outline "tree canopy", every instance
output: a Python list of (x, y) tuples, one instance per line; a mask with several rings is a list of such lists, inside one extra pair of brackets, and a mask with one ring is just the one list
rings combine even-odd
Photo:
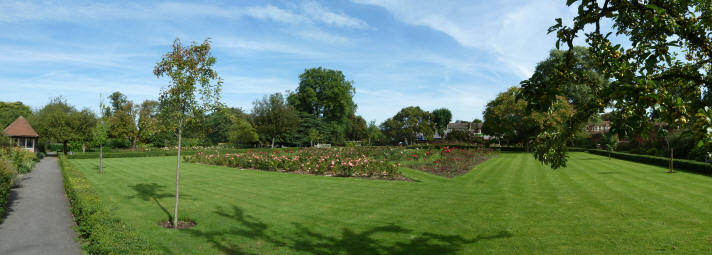
[(416, 141), (416, 137), (419, 133), (427, 140), (431, 140), (435, 131), (431, 113), (423, 110), (418, 106), (410, 106), (400, 110), (396, 115), (388, 119), (381, 125), (381, 129), (384, 130), (385, 135), (389, 137), (393, 141), (402, 141), (411, 144)]
[[(540, 133), (538, 139), (543, 143), (535, 152), (536, 158), (554, 168), (566, 166), (566, 144), (573, 139), (575, 131), (593, 116), (609, 108), (616, 117), (611, 130), (624, 136), (641, 132), (650, 129), (649, 111), (654, 109), (672, 123), (691, 130), (702, 146), (712, 147), (712, 110), (709, 106), (710, 97), (712, 64), (712, 23), (712, 3), (708, 0), (655, 0), (646, 2), (610, 0), (601, 1), (591, 0), (568, 0), (567, 5), (578, 3), (578, 12), (571, 26), (565, 25), (560, 17), (548, 31), (557, 35), (557, 48), (563, 45), (567, 47), (563, 63), (556, 65), (554, 74), (548, 83), (523, 83), (523, 95), (530, 103), (531, 107), (546, 110), (554, 104), (558, 96), (566, 96), (566, 83), (576, 83), (586, 87), (594, 97), (590, 103), (575, 106), (577, 111), (557, 130), (547, 130)], [(580, 63), (576, 61), (574, 39), (584, 36), (589, 51), (591, 63), (601, 77), (578, 71)], [(629, 48), (614, 42), (613, 37), (631, 42)], [(602, 79), (611, 82), (604, 87), (598, 80)]]
[(284, 96), (280, 93), (275, 93), (253, 102), (253, 119), (257, 128), (257, 132), (263, 137), (271, 142), (273, 148), (276, 141), (284, 141), (288, 136), (292, 132), (296, 129), (299, 123), (299, 119), (297, 113), (291, 105), (287, 104)]
[[(348, 133), (362, 136), (359, 131), (362, 126), (360, 121), (352, 123), (357, 106), (353, 101), (355, 90), (352, 85), (352, 82), (347, 80), (341, 71), (319, 67), (307, 69), (299, 76), (299, 84), (297, 90), (288, 95), (288, 103), (294, 107), (297, 111), (306, 113), (314, 117), (318, 121), (312, 122), (315, 126), (305, 127), (300, 135), (306, 136), (309, 129), (322, 129), (325, 136), (333, 143), (343, 143)], [(353, 127), (351, 124), (357, 124)]]
[(446, 108), (439, 108), (441, 109), (436, 109), (432, 111), (432, 118), (434, 126), (439, 135), (443, 136), (448, 124), (451, 122), (452, 118), (452, 114), (450, 110)]
[(6, 127), (18, 118), (18, 117), (23, 116), (29, 119), (32, 114), (30, 107), (20, 102), (0, 102), (0, 131)]
[(184, 128), (187, 123), (208, 110), (218, 108), (219, 104), (222, 80), (213, 68), (216, 60), (211, 53), (211, 42), (207, 39), (201, 44), (193, 43), (189, 46), (184, 46), (177, 38), (173, 43), (171, 52), (166, 53), (154, 68), (153, 73), (159, 78), (165, 76), (171, 77), (170, 84), (161, 90), (159, 97), (159, 111), (164, 127), (177, 131), (178, 140), (175, 203), (173, 219), (173, 226), (178, 227), (179, 188), (182, 133)]

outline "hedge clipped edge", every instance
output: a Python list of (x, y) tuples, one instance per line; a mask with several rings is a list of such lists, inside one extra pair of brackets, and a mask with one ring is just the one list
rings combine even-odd
[[(664, 168), (668, 168), (669, 158), (663, 157), (617, 152), (610, 152), (610, 156), (613, 158), (631, 161), (664, 167)], [(712, 164), (690, 160), (674, 159), (674, 170), (704, 174), (708, 175), (712, 175)], [(605, 156), (609, 156), (609, 151), (592, 149), (587, 152), (594, 154)]]
[[(120, 158), (143, 157), (148, 157), (171, 156), (176, 156), (178, 151), (145, 151), (141, 152), (137, 151), (137, 152), (103, 152), (103, 158)], [(65, 156), (69, 159), (91, 159), (99, 157), (99, 153), (94, 152), (90, 153), (79, 154), (69, 155)], [(220, 153), (234, 153), (247, 151), (252, 150), (258, 151), (261, 150), (268, 150), (264, 148), (255, 148), (253, 149), (227, 149), (219, 150)], [(198, 152), (215, 152), (215, 150), (208, 150), (204, 151), (181, 151), (182, 156), (188, 155), (192, 155)]]
[(74, 219), (78, 226), (77, 231), (82, 240), (82, 247), (88, 254), (160, 254), (160, 252), (145, 239), (140, 236), (136, 231), (113, 216), (105, 209), (93, 187), (86, 178), (83, 173), (78, 170), (63, 156), (60, 156), (59, 163), (63, 177), (64, 185)]

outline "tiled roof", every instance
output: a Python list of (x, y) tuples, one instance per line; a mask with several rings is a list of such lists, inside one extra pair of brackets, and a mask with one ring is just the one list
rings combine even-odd
[(17, 137), (15, 136), (26, 137), (39, 137), (38, 133), (33, 129), (29, 123), (24, 117), (20, 116), (7, 127), (4, 129), (4, 133), (11, 137)]

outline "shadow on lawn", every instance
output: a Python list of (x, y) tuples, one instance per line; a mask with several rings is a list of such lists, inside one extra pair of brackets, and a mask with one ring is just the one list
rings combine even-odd
[[(169, 221), (172, 221), (172, 216), (168, 210), (160, 203), (158, 199), (171, 197), (175, 197), (174, 193), (163, 192), (166, 186), (155, 183), (140, 183), (142, 184), (131, 185), (127, 186), (133, 189), (138, 193), (127, 198), (131, 199), (138, 198), (146, 201), (153, 200), (159, 207), (167, 216)], [(191, 196), (182, 194), (181, 193), (180, 198), (183, 199)]]
[[(376, 227), (360, 232), (354, 231), (348, 228), (343, 228), (341, 236), (331, 236), (318, 233), (313, 231), (301, 224), (294, 224), (298, 232), (284, 236), (274, 236), (266, 232), (268, 226), (255, 217), (247, 215), (239, 207), (233, 206), (231, 212), (227, 212), (222, 208), (218, 208), (215, 214), (237, 222), (238, 226), (216, 231), (202, 231), (195, 229), (188, 229), (182, 230), (198, 237), (204, 238), (218, 249), (227, 254), (251, 254), (242, 250), (229, 240), (233, 237), (243, 237), (252, 239), (256, 242), (269, 242), (278, 247), (286, 247), (298, 251), (313, 254), (445, 254), (453, 254), (462, 250), (464, 245), (475, 243), (482, 240), (508, 238), (513, 235), (505, 230), (493, 235), (481, 235), (471, 239), (467, 239), (457, 235), (445, 235), (433, 233), (417, 233), (411, 230), (395, 225), (387, 225)], [(399, 241), (393, 242), (384, 241), (375, 236), (385, 235), (400, 235)]]

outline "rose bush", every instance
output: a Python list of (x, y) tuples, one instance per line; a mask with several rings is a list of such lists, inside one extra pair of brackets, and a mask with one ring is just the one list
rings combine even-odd
[(312, 148), (293, 150), (251, 151), (240, 153), (200, 152), (183, 158), (188, 162), (217, 165), (240, 168), (256, 169), (272, 171), (285, 171), (306, 174), (334, 176), (346, 176), (392, 178), (399, 177), (398, 165), (399, 160), (408, 156), (405, 149), (366, 147), (351, 147), (345, 148), (316, 149)]
[(447, 176), (454, 176), (466, 173), (476, 165), (489, 159), (496, 156), (496, 151), (485, 148), (476, 148), (466, 149), (447, 147), (443, 147), (442, 149), (436, 152), (426, 151), (425, 154), (426, 159), (430, 158), (433, 160), (424, 160), (411, 164), (411, 167), (436, 174)]

